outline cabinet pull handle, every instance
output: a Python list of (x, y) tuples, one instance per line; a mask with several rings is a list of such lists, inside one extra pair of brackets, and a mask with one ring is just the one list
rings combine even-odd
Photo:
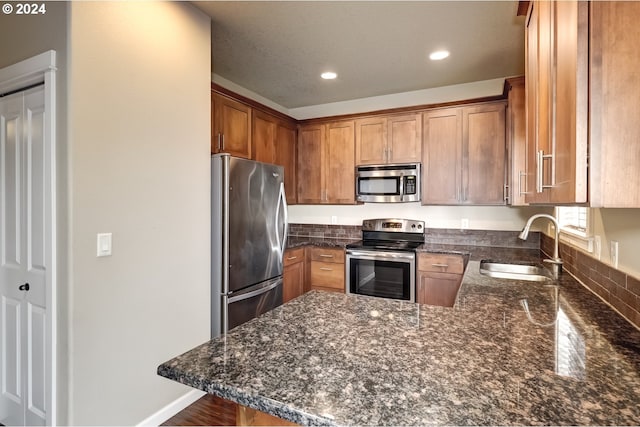
[(432, 266), (435, 267), (448, 268), (449, 266), (448, 264), (438, 263), (432, 263)]
[(526, 172), (520, 171), (519, 170), (518, 183), (518, 191), (520, 196), (525, 195), (526, 193), (526, 189), (523, 193), (522, 188), (522, 177), (525, 176), (526, 176)]
[(287, 257), (287, 260), (293, 260), (299, 258), (296, 256), (290, 256), (292, 257)]
[(508, 193), (508, 184), (505, 184), (503, 190), (503, 200), (506, 202), (508, 202), (509, 197)]
[(226, 149), (224, 147), (224, 134), (221, 134), (221, 146), (222, 150)]
[(222, 151), (222, 142), (221, 144), (222, 134), (220, 133), (218, 133), (217, 138), (217, 147), (218, 151)]
[(335, 255), (327, 254), (321, 254), (318, 256), (326, 258), (333, 258), (334, 256)]
[(334, 271), (332, 270), (334, 269), (325, 267), (321, 267), (318, 269), (325, 271)]
[(553, 160), (553, 154), (544, 154), (544, 150), (539, 150), (537, 153), (536, 178), (536, 192), (542, 193), (545, 188), (552, 188), (553, 185), (544, 184), (544, 160)]

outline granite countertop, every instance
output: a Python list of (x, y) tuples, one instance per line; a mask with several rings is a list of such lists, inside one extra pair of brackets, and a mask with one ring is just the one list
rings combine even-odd
[[(470, 257), (454, 309), (377, 298), (313, 291), (232, 330), (226, 337), (212, 340), (159, 366), (160, 375), (299, 424), (358, 425), (549, 425), (640, 425), (640, 332), (565, 273), (559, 281), (547, 284), (490, 278), (479, 274), (479, 252), (458, 251)], [(491, 258), (516, 259), (520, 256), (539, 261), (539, 250), (492, 250)], [(449, 244), (442, 252), (457, 253)]]
[(347, 244), (359, 241), (357, 239), (341, 238), (310, 237), (306, 236), (305, 237), (299, 236), (290, 236), (287, 240), (287, 249), (291, 249), (299, 247), (304, 246), (310, 245), (320, 247), (345, 248)]

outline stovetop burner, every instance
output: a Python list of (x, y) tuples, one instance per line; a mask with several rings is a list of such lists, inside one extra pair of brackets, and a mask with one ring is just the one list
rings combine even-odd
[(347, 249), (389, 250), (400, 251), (414, 251), (419, 246), (424, 243), (424, 221), (400, 219), (373, 219), (363, 221), (362, 231), (363, 237), (361, 241), (347, 245)]

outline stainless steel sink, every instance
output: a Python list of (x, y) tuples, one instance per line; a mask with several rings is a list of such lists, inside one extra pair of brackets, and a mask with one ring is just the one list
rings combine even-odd
[(539, 282), (552, 281), (551, 275), (549, 271), (543, 267), (537, 265), (529, 264), (508, 263), (489, 260), (482, 260), (480, 263), (480, 273), (490, 277), (516, 280), (533, 281)]

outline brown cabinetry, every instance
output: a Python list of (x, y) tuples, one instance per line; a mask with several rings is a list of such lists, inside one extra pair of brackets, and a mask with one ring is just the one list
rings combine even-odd
[(283, 304), (303, 294), (305, 290), (304, 288), (305, 276), (305, 249), (302, 247), (300, 248), (289, 249), (285, 251), (283, 263), (284, 264), (283, 277)]
[(297, 199), (300, 204), (355, 204), (355, 176), (354, 172), (355, 164), (355, 134), (353, 121), (342, 121), (323, 124), (302, 125), (298, 128), (298, 156), (297, 160), (298, 172), (297, 182), (298, 186)]
[(526, 114), (527, 118), (527, 161), (526, 200), (530, 203), (583, 203), (587, 201), (588, 58), (588, 2), (576, 1), (564, 1), (554, 2), (531, 2), (526, 24), (526, 66), (527, 88)]
[(588, 202), (591, 207), (640, 207), (640, 178), (636, 171), (640, 168), (640, 147), (637, 142), (640, 138), (639, 106), (640, 86), (636, 83), (640, 61), (640, 57), (633, 53), (640, 38), (640, 2), (533, 1), (530, 6), (526, 26), (527, 130), (527, 200), (531, 203), (547, 203), (557, 205)]
[(332, 248), (311, 247), (309, 250), (309, 259), (310, 285), (311, 289), (315, 289), (336, 292), (345, 292), (344, 264), (345, 260), (344, 249)]
[(505, 117), (505, 102), (499, 102), (467, 106), (433, 110), (425, 112), (423, 116), (423, 170), (422, 203), (441, 205), (505, 205), (506, 163)]
[(251, 122), (252, 118), (251, 107), (218, 93), (212, 92), (212, 130), (211, 153), (228, 153), (234, 156), (250, 159), (252, 155), (251, 146)]
[(421, 304), (425, 304), (451, 307), (454, 305), (461, 282), (464, 270), (464, 261), (463, 257), (458, 255), (440, 254), (420, 253), (418, 256), (418, 280), (416, 294), (416, 301)]
[(422, 134), (422, 125), (420, 113), (402, 115), (369, 117), (355, 120), (356, 143), (356, 165), (421, 162)]
[(253, 109), (252, 128), (253, 159), (258, 161), (275, 164), (283, 166), (285, 174), (284, 178), (285, 186), (285, 191), (288, 204), (295, 204), (297, 199), (296, 194), (296, 163), (295, 159), (296, 151), (296, 130), (294, 125), (270, 114)]
[(507, 79), (505, 83), (505, 88), (508, 94), (508, 104), (506, 112), (506, 133), (508, 156), (507, 154), (508, 164), (508, 203), (513, 206), (522, 206), (527, 204), (525, 199), (526, 191), (526, 126), (525, 103), (525, 77), (512, 78)]

